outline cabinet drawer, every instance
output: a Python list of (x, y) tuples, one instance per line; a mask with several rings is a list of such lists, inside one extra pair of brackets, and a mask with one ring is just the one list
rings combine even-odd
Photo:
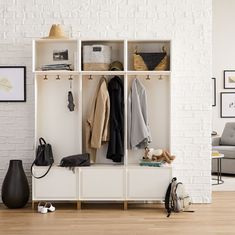
[(171, 168), (151, 168), (147, 167), (142, 169), (128, 169), (127, 174), (127, 200), (133, 199), (134, 200), (142, 199), (143, 200), (160, 200), (164, 199), (166, 191), (171, 179), (172, 175), (172, 173)]
[[(77, 181), (76, 179), (78, 174), (74, 173), (70, 170), (66, 168), (56, 167), (52, 167), (48, 174), (44, 177), (40, 179), (35, 179), (33, 176), (33, 200), (47, 200), (51, 199), (56, 200), (76, 200), (77, 196)], [(43, 175), (46, 171), (47, 167), (34, 167), (33, 171), (36, 176), (38, 176)]]
[(95, 169), (89, 168), (85, 168), (81, 169), (81, 176), (80, 174), (81, 180), (81, 189), (80, 187), (81, 192), (80, 197), (81, 195), (81, 200), (123, 200), (124, 198), (124, 186), (125, 184), (124, 169), (111, 169), (99, 168)]

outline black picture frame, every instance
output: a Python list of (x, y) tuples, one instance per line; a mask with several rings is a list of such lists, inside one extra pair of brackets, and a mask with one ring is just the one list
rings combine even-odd
[(53, 61), (67, 61), (69, 60), (69, 56), (68, 49), (63, 49), (65, 50), (53, 50)]
[(235, 92), (220, 92), (220, 117), (223, 118), (235, 118)]
[[(223, 80), (224, 84), (224, 89), (235, 89), (235, 84), (235, 80), (234, 81), (234, 82), (231, 82), (229, 80), (229, 73), (230, 75), (234, 75), (234, 76), (234, 80), (235, 78), (235, 70), (224, 70), (223, 74), (224, 82)], [(231, 80), (231, 81), (233, 80), (233, 79)]]
[(216, 105), (216, 79), (214, 76), (212, 79), (212, 107), (215, 107)]
[(0, 102), (26, 102), (26, 66), (0, 66)]

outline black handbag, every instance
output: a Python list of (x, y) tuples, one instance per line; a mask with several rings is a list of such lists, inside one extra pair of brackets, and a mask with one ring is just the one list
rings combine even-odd
[(89, 153), (83, 153), (85, 154), (80, 154), (68, 156), (61, 159), (60, 164), (61, 167), (68, 167), (85, 166), (90, 166), (90, 157)]
[[(47, 175), (51, 168), (54, 162), (53, 154), (51, 145), (47, 143), (46, 142), (42, 137), (40, 138), (39, 139), (39, 145), (37, 149), (36, 156), (36, 157), (34, 161), (31, 166), (31, 172), (32, 176), (38, 179), (42, 178)], [(49, 166), (48, 171), (47, 169), (46, 173), (41, 176), (34, 176), (33, 173), (33, 167), (34, 165), (39, 166)]]
[(136, 50), (133, 56), (134, 56), (134, 69), (136, 70), (140, 70), (144, 71), (149, 70), (149, 71), (153, 70), (157, 71), (161, 70), (163, 71), (169, 69), (169, 65), (168, 58), (165, 48), (164, 47), (162, 48), (163, 52), (159, 52), (143, 53), (138, 53), (136, 47)]

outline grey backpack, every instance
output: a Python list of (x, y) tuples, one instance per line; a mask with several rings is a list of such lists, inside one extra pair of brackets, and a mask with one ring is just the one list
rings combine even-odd
[(177, 178), (173, 178), (171, 182), (168, 187), (165, 198), (165, 207), (167, 211), (168, 215), (166, 216), (169, 217), (172, 211), (173, 212), (193, 212), (195, 211), (188, 210), (191, 204), (191, 200), (189, 195), (185, 190), (185, 188), (182, 182), (177, 182)]

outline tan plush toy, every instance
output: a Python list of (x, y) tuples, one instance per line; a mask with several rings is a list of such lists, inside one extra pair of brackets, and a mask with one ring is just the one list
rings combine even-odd
[(146, 147), (145, 150), (145, 154), (143, 158), (143, 159), (147, 160), (156, 161), (164, 161), (170, 164), (175, 158), (175, 156), (171, 155), (168, 151), (160, 149), (156, 149), (155, 151), (155, 149)]

